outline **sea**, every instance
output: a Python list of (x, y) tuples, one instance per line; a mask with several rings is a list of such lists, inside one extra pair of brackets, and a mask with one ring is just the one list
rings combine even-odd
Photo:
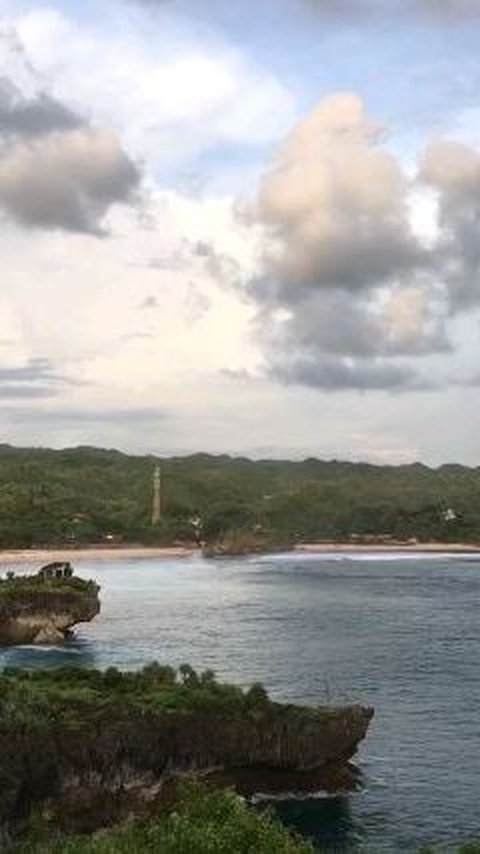
[(138, 668), (153, 660), (176, 665), (187, 662), (199, 669), (213, 668), (220, 678), (245, 686), (260, 680), (276, 700), (310, 704), (366, 703), (375, 707), (375, 718), (356, 759), (364, 777), (360, 793), (327, 797), (321, 792), (306, 800), (290, 793), (273, 805), (285, 823), (311, 838), (322, 852), (416, 852), (422, 844), (435, 843), (441, 852), (480, 835), (480, 555), (291, 553), (242, 558), (204, 559), (197, 557), (146, 559), (79, 560), (75, 565), (78, 575), (96, 578), (101, 586), (102, 612), (92, 623), (79, 626), (74, 638), (61, 647), (14, 647), (0, 651), (0, 665), (35, 666), (66, 664), (100, 667)]

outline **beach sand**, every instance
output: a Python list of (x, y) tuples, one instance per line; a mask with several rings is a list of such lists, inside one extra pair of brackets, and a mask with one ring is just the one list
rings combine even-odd
[[(139, 559), (186, 558), (201, 554), (201, 549), (177, 546), (171, 547), (126, 546), (96, 546), (80, 548), (65, 548), (9, 550), (0, 551), (0, 567), (12, 564), (34, 564), (38, 566), (54, 561), (63, 561), (88, 560), (103, 561), (127, 559)], [(410, 544), (406, 543), (376, 544), (327, 542), (298, 544), (294, 551), (313, 554), (334, 553), (437, 553), (459, 554), (464, 553), (480, 553), (480, 545), (457, 543), (442, 543), (436, 542)]]
[(0, 551), (0, 564), (22, 564), (31, 563), (40, 565), (54, 561), (69, 561), (74, 563), (76, 559), (105, 560), (139, 558), (173, 558), (188, 557), (200, 553), (198, 549), (183, 547), (152, 547), (136, 546), (102, 547), (95, 546), (78, 549), (68, 548), (9, 550)]

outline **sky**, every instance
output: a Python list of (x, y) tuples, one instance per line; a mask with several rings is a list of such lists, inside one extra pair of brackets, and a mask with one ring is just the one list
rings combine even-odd
[(0, 0), (0, 440), (19, 445), (115, 447), (131, 453), (185, 454), (197, 451), (295, 459), (312, 456), (389, 463), (480, 463), (480, 0), (208, 0)]

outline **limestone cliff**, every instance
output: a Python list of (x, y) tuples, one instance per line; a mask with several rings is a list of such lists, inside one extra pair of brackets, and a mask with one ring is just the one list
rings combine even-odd
[[(266, 700), (258, 704), (238, 689), (200, 683), (192, 687), (178, 686), (159, 691), (148, 688), (137, 693), (143, 675), (132, 674), (113, 679), (114, 689), (104, 690), (100, 675), (83, 684), (81, 675), (71, 675), (68, 689), (36, 675), (0, 679), (0, 824), (6, 830), (24, 817), (35, 804), (47, 800), (57, 809), (56, 820), (67, 829), (92, 830), (131, 815), (157, 814), (180, 776), (193, 772), (221, 783), (233, 783), (242, 793), (290, 791), (336, 790), (354, 787), (356, 781), (349, 762), (367, 731), (374, 710), (366, 707), (310, 708), (283, 705)], [(18, 704), (27, 696), (30, 710)], [(39, 700), (33, 699), (39, 686)], [(137, 691), (134, 700), (128, 691)]]
[(282, 541), (273, 538), (264, 533), (247, 530), (231, 530), (224, 533), (214, 541), (204, 543), (202, 547), (202, 552), (205, 557), (231, 557), (255, 554), (270, 553), (282, 551), (292, 547), (292, 543), (286, 539)]
[(75, 624), (92, 620), (100, 612), (99, 589), (95, 583), (76, 578), (47, 581), (37, 576), (19, 577), (0, 581), (0, 644), (55, 643), (63, 641)]

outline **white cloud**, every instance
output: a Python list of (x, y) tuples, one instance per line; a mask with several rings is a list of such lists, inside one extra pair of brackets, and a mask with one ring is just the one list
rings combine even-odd
[[(473, 341), (474, 314), (457, 325), (462, 352), (442, 353), (444, 312), (438, 308), (438, 283), (417, 270), (418, 246), (433, 251), (441, 237), (439, 217), (455, 213), (441, 166), (432, 189), (416, 186), (355, 94), (329, 101), (296, 126), (262, 183), (259, 199), (260, 226), (242, 224), (235, 216), (235, 200), (218, 188), (232, 170), (243, 194), (269, 146), (283, 136), (295, 118), (296, 106), (287, 86), (270, 70), (216, 33), (176, 26), (172, 17), (115, 16), (107, 23), (110, 0), (101, 5), (97, 22), (83, 8), (74, 21), (67, 11), (32, 2), (28, 13), (7, 2), (26, 51), (13, 41), (1, 72), (13, 76), (34, 107), (63, 103), (97, 141), (117, 138), (122, 149), (145, 158), (150, 196), (141, 212), (116, 208), (108, 214), (112, 235), (108, 243), (79, 234), (24, 232), (10, 222), (2, 224), (2, 294), (0, 301), (0, 364), (8, 383), (33, 381), (32, 393), (53, 386), (56, 396), (33, 403), (24, 399), (3, 414), (10, 439), (58, 444), (81, 442), (116, 444), (134, 451), (208, 450), (362, 457), (393, 462), (421, 456), (438, 461), (459, 435), (472, 459), (475, 443), (448, 421), (451, 404), (438, 393), (395, 398), (381, 389), (411, 381), (410, 357), (414, 351), (434, 379), (469, 376), (479, 348)], [(294, 385), (284, 387), (264, 375), (265, 346), (275, 337), (284, 372), (301, 343), (304, 378), (320, 365), (324, 385), (349, 387), (358, 358), (367, 362), (359, 388), (376, 387), (368, 402), (348, 389), (337, 397)], [(45, 202), (49, 197), (33, 167), (42, 152), (22, 141), (20, 171)], [(65, 187), (65, 149), (52, 151), (53, 137), (48, 133), (48, 157), (41, 158)], [(191, 175), (199, 190), (195, 201), (179, 189), (179, 170)], [(458, 410), (471, 404), (474, 388), (453, 391)], [(258, 305), (264, 326), (260, 337), (251, 340), (252, 320)], [(100, 221), (106, 210), (87, 199), (87, 220)], [(267, 231), (269, 250), (262, 255), (269, 275), (258, 278), (258, 264)], [(88, 154), (74, 160), (73, 172), (91, 167)], [(203, 181), (210, 168), (220, 175), (215, 189)], [(444, 426), (445, 435), (431, 434), (431, 416)], [(243, 284), (256, 276), (256, 287), (249, 293)], [(68, 127), (61, 140), (80, 130)], [(59, 374), (70, 380), (57, 385)]]
[[(434, 368), (436, 357), (451, 353), (452, 318), (460, 312), (480, 306), (480, 201), (480, 152), (459, 142), (432, 142), (427, 145), (415, 177), (409, 178), (399, 158), (390, 153), (384, 131), (369, 116), (360, 97), (354, 93), (341, 93), (322, 99), (295, 127), (279, 147), (271, 165), (260, 181), (255, 213), (266, 234), (260, 273), (253, 276), (249, 290), (258, 307), (259, 336), (262, 340), (271, 374), (282, 382), (303, 384), (327, 390), (432, 389), (447, 382)], [(285, 312), (278, 323), (279, 310)]]
[(55, 95), (100, 122), (117, 129), (129, 147), (157, 166), (177, 166), (216, 145), (230, 143), (253, 146), (271, 141), (287, 128), (293, 117), (294, 105), (292, 95), (271, 72), (261, 68), (228, 44), (217, 44), (214, 49), (199, 42), (194, 36), (175, 38), (151, 19), (148, 34), (131, 19), (122, 27), (116, 18), (108, 31), (75, 25), (64, 15), (54, 9), (39, 9), (17, 18), (16, 25), (19, 35), (35, 66), (49, 83)]
[[(146, 228), (133, 212), (119, 210), (110, 217), (114, 236), (108, 241), (91, 241), (79, 234), (70, 236), (67, 242), (56, 234), (29, 233), (29, 252), (25, 253), (22, 231), (11, 228), (3, 250), (3, 265), (8, 274), (5, 303), (11, 319), (0, 332), (6, 335), (14, 323), (22, 331), (26, 357), (40, 353), (54, 362), (67, 365), (68, 373), (93, 386), (67, 390), (68, 399), (85, 400), (99, 395), (117, 406), (127, 401), (162, 403), (166, 387), (170, 403), (183, 387), (187, 397), (207, 377), (227, 368), (255, 367), (259, 358), (248, 337), (253, 310), (232, 290), (222, 288), (206, 271), (196, 255), (185, 248), (185, 229), (193, 241), (214, 236), (248, 268), (250, 248), (246, 231), (243, 237), (235, 224), (231, 200), (192, 201), (171, 193), (159, 193), (151, 199), (151, 216), (162, 228)], [(149, 265), (148, 260), (158, 254), (166, 259), (161, 269)], [(149, 311), (137, 310), (146, 301), (155, 308)]]

